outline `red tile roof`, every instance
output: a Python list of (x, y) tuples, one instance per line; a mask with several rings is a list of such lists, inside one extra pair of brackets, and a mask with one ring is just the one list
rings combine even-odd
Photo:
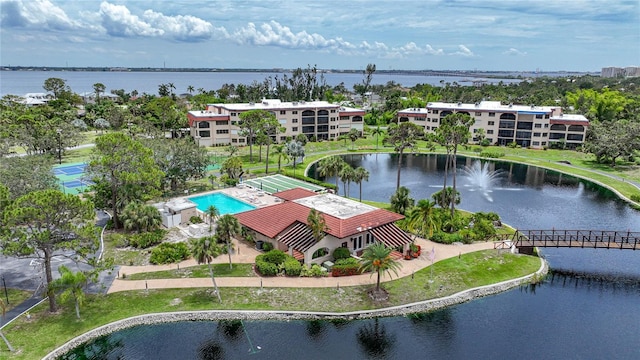
[(295, 188), (286, 190), (272, 194), (275, 196), (280, 198), (284, 200), (291, 201), (299, 199), (317, 195), (317, 193), (306, 189), (300, 188)]
[[(235, 215), (241, 224), (270, 238), (275, 239), (278, 234), (285, 230), (296, 221), (306, 224), (310, 208), (293, 202), (288, 201), (284, 203), (257, 209), (241, 213)], [(346, 219), (341, 219), (323, 213), (328, 230), (327, 233), (341, 239), (360, 233), (370, 228), (377, 227), (403, 219), (405, 216), (382, 209), (375, 210)]]

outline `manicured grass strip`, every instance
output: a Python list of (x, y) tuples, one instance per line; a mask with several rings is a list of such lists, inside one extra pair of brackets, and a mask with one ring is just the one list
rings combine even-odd
[(71, 303), (66, 304), (58, 314), (49, 314), (45, 303), (31, 312), (31, 321), (21, 317), (4, 329), (4, 333), (17, 351), (10, 354), (0, 342), (0, 355), (7, 359), (33, 359), (40, 358), (72, 338), (104, 324), (129, 317), (148, 313), (178, 311), (225, 309), (234, 310), (296, 310), (340, 312), (370, 309), (404, 304), (452, 294), (468, 288), (494, 283), (532, 273), (539, 268), (540, 262), (539, 258), (487, 250), (441, 261), (435, 264), (432, 279), (430, 268), (421, 269), (414, 276), (395, 280), (382, 284), (390, 292), (390, 300), (383, 304), (373, 303), (367, 295), (370, 286), (327, 288), (221, 288), (222, 303), (218, 303), (209, 288), (191, 289), (172, 289), (122, 292), (105, 295), (89, 295), (81, 309), (82, 320), (77, 320)]
[[(163, 279), (190, 278), (206, 278), (210, 277), (207, 264), (185, 268), (151, 272), (131, 274), (126, 276), (126, 280), (140, 280)], [(228, 263), (223, 263), (219, 264), (212, 264), (214, 276), (219, 277), (247, 277), (256, 276), (253, 270), (253, 265), (244, 263), (240, 264), (233, 264), (233, 268), (231, 270)]]

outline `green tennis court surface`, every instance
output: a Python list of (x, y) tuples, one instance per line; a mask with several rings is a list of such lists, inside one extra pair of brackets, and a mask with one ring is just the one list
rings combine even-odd
[(324, 190), (326, 189), (320, 186), (278, 174), (243, 181), (244, 184), (271, 194), (295, 188), (301, 188), (316, 192)]
[(77, 194), (85, 191), (89, 186), (93, 184), (86, 176), (84, 170), (85, 172), (86, 163), (75, 163), (73, 164), (58, 165), (53, 168), (54, 175), (58, 178), (61, 189), (68, 194)]

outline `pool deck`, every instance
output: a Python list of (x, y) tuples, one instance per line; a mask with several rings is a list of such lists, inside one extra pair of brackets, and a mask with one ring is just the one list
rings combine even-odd
[(282, 200), (274, 196), (268, 194), (258, 189), (248, 186), (241, 184), (237, 186), (232, 188), (227, 188), (219, 190), (216, 190), (216, 192), (221, 192), (227, 195), (254, 206), (259, 207), (269, 206), (277, 204), (282, 203)]

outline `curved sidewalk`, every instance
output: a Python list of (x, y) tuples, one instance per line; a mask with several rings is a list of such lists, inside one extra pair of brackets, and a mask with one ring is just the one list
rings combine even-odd
[[(257, 276), (251, 277), (216, 277), (216, 282), (219, 287), (303, 287), (307, 288), (322, 287), (353, 286), (375, 284), (376, 277), (368, 274), (354, 276), (313, 278), (305, 277), (261, 277)], [(399, 277), (409, 276), (415, 272), (431, 265), (428, 254), (435, 249), (435, 262), (463, 254), (480, 250), (493, 249), (493, 242), (486, 242), (467, 245), (445, 245), (418, 238), (415, 242), (422, 247), (422, 253), (420, 257), (412, 260), (401, 260), (402, 266), (398, 273)], [(212, 283), (210, 278), (153, 279), (149, 280), (124, 280), (119, 277), (113, 281), (107, 293), (134, 290), (180, 288), (211, 287)], [(136, 273), (158, 271), (189, 267), (197, 265), (195, 261), (191, 259), (178, 264), (155, 266), (122, 266), (118, 273), (129, 275)], [(232, 254), (232, 263), (253, 263), (256, 255), (261, 253), (244, 243), (236, 244), (239, 253)], [(228, 255), (222, 255), (214, 259), (213, 263), (228, 263)], [(386, 275), (382, 281), (393, 280)]]

